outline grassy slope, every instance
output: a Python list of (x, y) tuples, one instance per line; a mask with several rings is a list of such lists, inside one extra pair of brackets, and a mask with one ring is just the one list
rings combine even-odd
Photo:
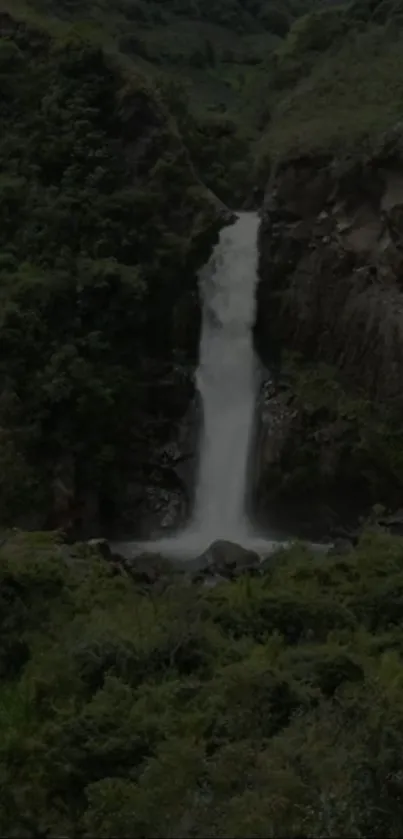
[[(367, 4), (365, 20), (357, 20), (356, 4), (322, 14), (318, 35), (314, 35), (310, 44), (310, 37), (296, 37), (292, 31), (285, 44), (278, 51), (278, 77), (272, 65), (267, 68), (268, 74), (265, 95), (270, 108), (270, 117), (261, 146), (261, 153), (267, 153), (274, 159), (301, 152), (344, 150), (356, 152), (373, 146), (383, 133), (400, 121), (403, 107), (403, 49), (402, 4), (398, 1), (390, 13), (369, 15)], [(337, 14), (341, 20), (340, 29), (333, 37), (329, 37)], [(296, 22), (297, 33), (302, 22)]]
[(273, 127), (269, 129), (268, 140), (275, 153), (295, 151), (336, 149), (348, 147), (354, 149), (368, 137), (374, 139), (393, 126), (401, 117), (403, 102), (403, 35), (393, 42), (380, 30), (374, 29), (341, 48), (337, 53), (321, 60), (309, 76), (277, 106), (273, 119)]

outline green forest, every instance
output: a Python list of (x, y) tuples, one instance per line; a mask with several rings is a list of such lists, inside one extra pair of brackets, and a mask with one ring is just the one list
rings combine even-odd
[[(307, 0), (0, 0), (0, 836), (26, 839), (204, 837), (319, 839), (323, 837), (401, 837), (403, 832), (403, 537), (389, 531), (387, 515), (368, 514), (358, 531), (327, 553), (298, 541), (281, 548), (248, 573), (207, 586), (187, 568), (158, 557), (156, 575), (145, 574), (91, 539), (147, 524), (155, 505), (164, 506), (167, 483), (176, 492), (173, 471), (161, 456), (195, 395), (194, 373), (200, 330), (197, 277), (234, 210), (260, 208), (268, 181), (291, 159), (371, 168), (372, 155), (391, 156), (400, 173), (403, 159), (403, 5), (401, 0), (357, 0), (327, 3)], [(324, 382), (303, 360), (286, 382), (306, 414), (306, 425), (271, 475), (280, 487), (296, 462), (295, 484), (301, 499), (316, 472), (320, 417), (333, 429), (342, 417), (348, 441), (341, 440), (347, 479), (369, 487), (381, 505), (392, 481), (397, 507), (403, 486), (403, 460), (400, 421), (391, 430), (379, 421), (369, 398), (358, 402), (345, 396), (337, 374)], [(393, 258), (401, 271), (399, 241)]]
[(136, 574), (128, 575), (83, 544), (68, 553), (56, 536), (14, 534), (0, 551), (2, 637), (0, 711), (1, 835), (13, 837), (296, 837), (400, 837), (402, 828), (401, 792), (403, 731), (402, 676), (403, 541), (368, 528), (350, 554), (324, 558), (300, 544), (278, 553), (262, 566), (261, 574), (208, 588), (191, 583), (186, 574), (162, 567), (157, 585), (149, 585)]

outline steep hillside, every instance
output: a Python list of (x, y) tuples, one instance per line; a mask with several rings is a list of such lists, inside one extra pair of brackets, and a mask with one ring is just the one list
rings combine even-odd
[(162, 463), (156, 463), (155, 451), (171, 436), (172, 425), (185, 413), (192, 395), (191, 365), (197, 349), (198, 310), (195, 271), (206, 260), (222, 221), (217, 201), (200, 182), (174, 122), (142, 75), (128, 72), (96, 46), (77, 37), (62, 40), (37, 27), (3, 14), (0, 19), (1, 130), (0, 135), (0, 289), (1, 299), (0, 504), (2, 520), (36, 522), (98, 532), (101, 523), (129, 504), (131, 527), (136, 526), (138, 504), (147, 505), (148, 493), (160, 491)]
[(274, 4), (259, 0), (229, 0), (213, 3), (167, 0), (163, 3), (150, 0), (86, 0), (82, 3), (71, 0), (0, 0), (0, 7), (25, 20), (29, 19), (62, 38), (80, 34), (115, 55), (127, 66), (139, 69), (159, 87), (170, 108), (181, 101), (180, 109), (185, 108), (191, 144), (193, 134), (197, 135), (196, 146), (204, 149), (203, 158), (196, 161), (202, 178), (226, 200), (236, 206), (249, 199), (255, 182), (253, 157), (250, 153), (250, 143), (255, 141), (260, 124), (253, 111), (247, 120), (243, 119), (243, 103), (250, 84), (262, 85), (267, 73), (261, 69), (266, 58), (282, 40), (296, 17), (316, 4), (316, 0), (279, 0)]

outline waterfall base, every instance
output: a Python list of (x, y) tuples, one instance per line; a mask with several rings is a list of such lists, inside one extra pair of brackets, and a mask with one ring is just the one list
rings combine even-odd
[(155, 541), (133, 542), (120, 542), (110, 546), (118, 553), (128, 558), (138, 556), (144, 553), (150, 553), (159, 554), (168, 558), (184, 561), (192, 561), (206, 551), (212, 543), (218, 540), (227, 540), (257, 553), (262, 559), (268, 556), (281, 547), (286, 546), (287, 542), (274, 541), (245, 527), (228, 534), (207, 532), (201, 529), (190, 527), (178, 533)]

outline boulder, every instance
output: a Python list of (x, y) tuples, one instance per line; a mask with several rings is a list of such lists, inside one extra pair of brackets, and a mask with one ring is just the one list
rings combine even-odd
[(387, 515), (378, 519), (378, 523), (381, 527), (385, 527), (391, 534), (399, 536), (403, 536), (403, 510), (399, 510), (394, 513), (390, 515)]
[(250, 573), (257, 570), (260, 565), (260, 559), (258, 554), (235, 543), (223, 540), (217, 540), (211, 544), (207, 550), (197, 559), (198, 572), (198, 576), (217, 576), (228, 579), (232, 579), (244, 573)]

